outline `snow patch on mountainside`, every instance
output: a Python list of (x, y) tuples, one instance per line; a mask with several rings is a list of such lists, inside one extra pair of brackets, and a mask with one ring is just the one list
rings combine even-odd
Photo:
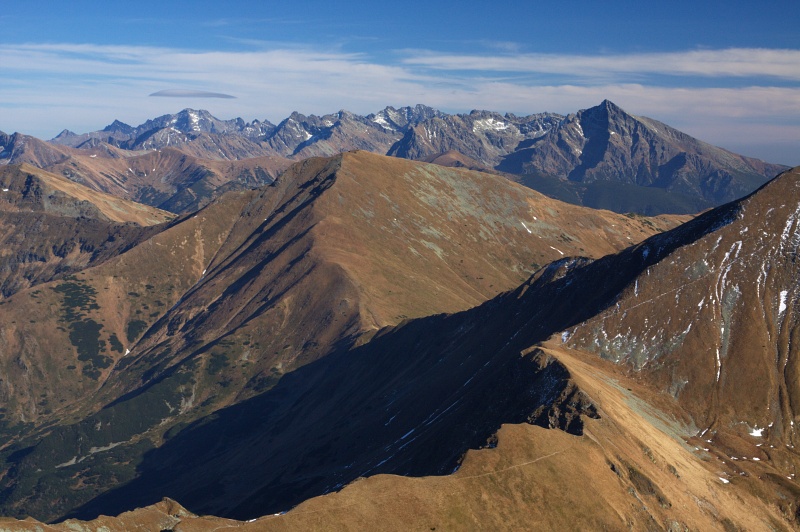
[(507, 123), (502, 121), (496, 120), (493, 118), (489, 118), (485, 119), (480, 119), (475, 121), (473, 125), (473, 133), (486, 130), (493, 130), (498, 131), (505, 130), (509, 127)]

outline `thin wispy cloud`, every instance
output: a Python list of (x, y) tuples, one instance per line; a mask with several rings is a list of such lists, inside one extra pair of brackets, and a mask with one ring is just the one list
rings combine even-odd
[(245, 25), (265, 25), (270, 24), (291, 25), (308, 24), (307, 20), (296, 18), (297, 19), (281, 18), (219, 18), (210, 20), (203, 21), (200, 25), (204, 27), (214, 27), (218, 28), (227, 27), (237, 27)]
[(194, 90), (170, 89), (162, 90), (149, 94), (150, 97), (160, 97), (183, 98), (209, 98), (230, 99), (234, 99), (237, 97), (235, 96), (223, 93)]
[(608, 77), (619, 74), (657, 74), (682, 76), (719, 77), (743, 77), (764, 76), (800, 82), (800, 50), (752, 49), (735, 48), (722, 50), (700, 50), (664, 53), (652, 53), (605, 55), (535, 54), (474, 55), (470, 54), (444, 54), (428, 51), (410, 52), (410, 56), (403, 59), (402, 64), (446, 71), (503, 72), (519, 72)]

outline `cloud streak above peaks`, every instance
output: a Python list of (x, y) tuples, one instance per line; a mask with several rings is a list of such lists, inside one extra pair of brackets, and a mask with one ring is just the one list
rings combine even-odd
[(149, 94), (150, 97), (161, 97), (184, 98), (210, 98), (231, 99), (235, 99), (237, 96), (222, 93), (194, 90), (172, 89), (168, 89), (166, 90), (162, 90)]
[(800, 50), (731, 48), (720, 50), (697, 50), (662, 53), (603, 54), (593, 55), (553, 54), (476, 55), (472, 54), (442, 54), (430, 51), (412, 51), (402, 60), (403, 64), (437, 70), (450, 71), (539, 73), (608, 78), (624, 74), (657, 74), (675, 76), (721, 77), (764, 77), (795, 81), (800, 81)]

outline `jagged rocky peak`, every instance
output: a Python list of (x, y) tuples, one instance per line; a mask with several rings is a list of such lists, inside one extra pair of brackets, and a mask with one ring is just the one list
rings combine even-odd
[(335, 115), (338, 119), (352, 119), (356, 118), (356, 115), (349, 111), (344, 109), (339, 110)]
[(609, 100), (604, 100), (600, 105), (578, 112), (577, 117), (585, 131), (590, 131), (598, 133), (607, 133), (611, 135), (630, 135), (634, 133), (644, 134), (651, 138), (658, 134), (659, 129), (655, 124), (661, 125), (662, 132), (666, 132), (668, 126), (649, 119), (644, 119), (630, 114)]
[(388, 106), (377, 113), (371, 114), (366, 117), (368, 121), (372, 122), (382, 127), (386, 130), (401, 132), (410, 127), (412, 127), (422, 121), (430, 119), (435, 117), (442, 116), (441, 112), (430, 107), (420, 104), (418, 104), (413, 107), (407, 106), (396, 109), (392, 106)]
[(475, 133), (490, 131), (498, 132), (502, 131), (513, 134), (518, 134), (519, 132), (515, 124), (496, 112), (483, 110), (472, 110), (468, 116), (472, 124), (472, 131)]
[(125, 123), (115, 119), (112, 123), (105, 127), (102, 131), (111, 133), (116, 132), (125, 134), (129, 134), (133, 132), (134, 128), (131, 126)]
[(72, 136), (76, 136), (77, 134), (67, 129), (63, 129), (55, 138), (54, 136), (54, 140), (57, 139)]
[(85, 134), (80, 135), (73, 132), (67, 129), (63, 129), (59, 134), (52, 138), (49, 142), (62, 145), (74, 146), (84, 141), (89, 136)]
[(439, 114), (423, 121), (407, 130), (404, 137), (391, 148), (390, 155), (416, 159), (424, 159), (453, 149), (479, 162), (486, 167), (497, 168), (503, 158), (519, 149), (525, 142), (540, 137), (557, 126), (560, 116), (547, 113), (518, 118), (513, 115), (502, 115), (496, 112), (484, 110), (474, 110), (467, 114), (448, 115)]
[(170, 125), (175, 128), (183, 132), (201, 132), (199, 131), (212, 132), (215, 128), (215, 124), (220, 122), (205, 110), (196, 110), (187, 108), (181, 111), (170, 120)]
[(276, 129), (276, 134), (280, 134), (285, 130), (296, 132), (299, 131), (307, 132), (305, 126), (310, 122), (309, 118), (317, 118), (312, 115), (308, 117), (296, 111), (294, 111), (285, 119), (279, 123)]
[[(457, 152), (483, 167), (516, 175), (515, 181), (565, 201), (617, 211), (646, 214), (699, 212), (750, 192), (786, 168), (743, 157), (693, 138), (653, 119), (631, 115), (614, 103), (606, 99), (598, 105), (566, 116), (546, 112), (524, 116), (479, 109), (463, 114), (448, 114), (420, 104), (398, 108), (388, 106), (376, 113), (364, 116), (344, 110), (319, 116), (294, 112), (276, 126), (267, 121), (219, 120), (205, 110), (185, 109), (176, 114), (163, 115), (135, 127), (116, 121), (103, 130), (79, 135), (64, 133), (50, 142), (75, 148), (93, 148), (101, 141), (126, 150), (149, 150), (176, 147), (202, 159), (223, 160), (262, 156), (277, 156), (295, 159), (359, 150), (419, 160), (429, 160), (447, 152)], [(62, 160), (63, 156), (45, 157), (46, 148), (40, 146), (36, 155), (27, 154), (29, 162)]]

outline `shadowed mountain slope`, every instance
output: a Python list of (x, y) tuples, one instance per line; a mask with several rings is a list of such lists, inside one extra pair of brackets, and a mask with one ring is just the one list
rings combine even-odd
[[(268, 188), (227, 194), (194, 215), (186, 216), (118, 257), (69, 278), (16, 294), (0, 307), (0, 320), (11, 325), (0, 343), (0, 362), (9, 377), (3, 384), (6, 475), (2, 503), (6, 511), (59, 516), (92, 497), (94, 489), (106, 489), (133, 478), (143, 453), (180, 433), (187, 423), (269, 391), (294, 369), (369, 340), (377, 329), (411, 318), (466, 309), (515, 286), (541, 265), (567, 254), (605, 255), (675, 224), (676, 220), (621, 216), (562, 204), (496, 176), (358, 152), (297, 163)], [(47, 495), (51, 489), (59, 493), (57, 504)]]
[(105, 261), (155, 234), (162, 229), (145, 227), (171, 220), (172, 214), (94, 191), (70, 181), (26, 164), (0, 167), (0, 264), (0, 296), (7, 297), (20, 290), (79, 270)]
[(640, 206), (629, 210), (651, 214), (663, 212), (695, 212), (736, 199), (750, 192), (785, 169), (785, 167), (738, 155), (708, 144), (652, 119), (630, 115), (611, 102), (605, 101), (598, 106), (567, 116), (561, 124), (531, 144), (507, 156), (497, 169), (510, 173), (531, 176), (521, 181), (534, 188), (556, 192), (551, 178), (568, 181), (562, 185), (580, 198), (581, 204), (617, 210), (621, 207)]
[(703, 450), (682, 443), (688, 428), (675, 418), (669, 405), (609, 363), (599, 364), (595, 356), (567, 353), (555, 345), (545, 345), (539, 357), (554, 357), (568, 369), (570, 378), (594, 404), (600, 417), (584, 419), (582, 436), (530, 425), (505, 425), (497, 432), (497, 441), (481, 451), (469, 451), (457, 471), (451, 475), (416, 478), (380, 474), (358, 480), (337, 492), (308, 500), (287, 513), (268, 515), (245, 522), (191, 513), (170, 499), (112, 518), (102, 516), (90, 522), (71, 520), (49, 526), (30, 521), (0, 520), (0, 524), (22, 530), (96, 530), (100, 525), (117, 532), (134, 526), (148, 526), (154, 529), (206, 530), (220, 526), (246, 530), (314, 530), (379, 528), (383, 530), (505, 528), (569, 529), (573, 528), (649, 530), (660, 529), (703, 529), (792, 530), (796, 492), (791, 481), (776, 485), (767, 463), (751, 461), (742, 464), (748, 476), (719, 477), (721, 473)]
[[(538, 508), (543, 522), (555, 525), (577, 514), (581, 523), (626, 523), (638, 530), (679, 525), (787, 529), (795, 520), (798, 490), (791, 474), (799, 461), (789, 438), (795, 416), (790, 385), (770, 376), (794, 366), (791, 349), (786, 363), (771, 350), (786, 351), (781, 335), (755, 335), (752, 340), (768, 342), (758, 348), (733, 334), (718, 358), (713, 355), (725, 339), (706, 330), (754, 322), (743, 334), (769, 329), (775, 316), (789, 315), (790, 295), (796, 276), (792, 260), (797, 222), (796, 205), (784, 203), (800, 182), (799, 171), (783, 174), (749, 198), (725, 206), (626, 250), (597, 260), (565, 259), (552, 263), (517, 289), (466, 312), (418, 319), (384, 331), (367, 344), (346, 353), (335, 353), (285, 376), (273, 389), (191, 426), (145, 457), (137, 480), (88, 504), (76, 514), (90, 517), (109, 507), (118, 512), (132, 499), (141, 504), (157, 501), (161, 494), (177, 497), (194, 510), (242, 518), (283, 510), (311, 496), (335, 490), (361, 476), (389, 473), (410, 476), (441, 475), (454, 470), (467, 450), (491, 442), (501, 424), (526, 422), (582, 436), (574, 440), (512, 428), (511, 452), (526, 440), (541, 450), (527, 460), (545, 462), (531, 476), (559, 485), (567, 481), (566, 496), (553, 511)], [(576, 496), (572, 490), (584, 490), (586, 477), (548, 468), (547, 459), (566, 467), (568, 457), (579, 457), (582, 449), (594, 465), (578, 460), (579, 470), (610, 487), (596, 492), (615, 512), (600, 511), (595, 521), (584, 521), (593, 499)], [(344, 490), (332, 505), (314, 501), (274, 523), (314, 523), (303, 516), (304, 510), (348, 504), (367, 512), (375, 509), (352, 493), (364, 494), (362, 481)], [(777, 308), (759, 320), (749, 314), (754, 305), (745, 298), (761, 293)], [(707, 298), (713, 318), (680, 318), (699, 306), (695, 299)], [(445, 480), (425, 479), (403, 489), (427, 495)], [(430, 511), (425, 516), (454, 519), (449, 523), (487, 523), (480, 518)], [(700, 263), (707, 267), (697, 278), (664, 275), (662, 267), (686, 273)], [(631, 329), (613, 338), (627, 347), (608, 342), (605, 334), (627, 325)], [(409, 486), (405, 480), (372, 480), (370, 486), (382, 485)], [(464, 479), (483, 474), (484, 466), (474, 461)], [(741, 499), (761, 512), (740, 512)], [(519, 520), (518, 507), (530, 508), (518, 500), (509, 514)], [(704, 329), (692, 338), (687, 323)], [(546, 454), (545, 441), (562, 443)], [(768, 367), (764, 376), (751, 369)], [(584, 350), (600, 351), (602, 359)]]
[(97, 190), (177, 213), (194, 212), (225, 192), (235, 190), (254, 189), (272, 182), (278, 174), (290, 165), (291, 161), (278, 157), (263, 156), (231, 161), (203, 160), (174, 148), (132, 153), (106, 145), (100, 145), (90, 150), (73, 150), (68, 158), (46, 167), (50, 171)]
[[(137, 515), (162, 522), (168, 509), (173, 515), (170, 526), (231, 526), (283, 530), (378, 526), (385, 529), (498, 527), (674, 529), (790, 529), (796, 526), (799, 492), (794, 475), (800, 461), (794, 447), (796, 351), (792, 349), (799, 221), (797, 200), (800, 170), (785, 173), (745, 199), (725, 205), (632, 247), (598, 259), (562, 258), (541, 269), (520, 286), (469, 310), (405, 321), (380, 331), (360, 347), (339, 344), (328, 354), (289, 373), (262, 392), (166, 434), (163, 444), (143, 454), (130, 481), (88, 502), (72, 514), (88, 517), (176, 496), (191, 509), (247, 519), (301, 505), (284, 515), (263, 517), (252, 523), (194, 517), (169, 501), (119, 518), (97, 521), (117, 528)], [(163, 402), (154, 392), (184, 371), (177, 364), (174, 372), (73, 425), (56, 427), (34, 447), (22, 447), (6, 458), (11, 467), (4, 478), (63, 491), (54, 478), (88, 480), (81, 471), (125, 473), (117, 464), (132, 458), (130, 441), (124, 441), (123, 412)], [(296, 221), (306, 207), (319, 206), (349, 178), (374, 159), (363, 153), (329, 160), (311, 160), (294, 168), (305, 188), (286, 182), (273, 199)], [(186, 405), (179, 395), (167, 398), (167, 405)], [(13, 502), (14, 487), (7, 482), (4, 497)], [(411, 169), (438, 174), (427, 165)], [(241, 249), (235, 242), (219, 249)]]
[(636, 278), (620, 295), (614, 307), (570, 331), (569, 346), (597, 352), (606, 358), (630, 365), (661, 390), (671, 393), (692, 415), (703, 433), (732, 432), (744, 437), (757, 434), (756, 441), (794, 445), (797, 440), (794, 425), (800, 403), (797, 352), (793, 347), (799, 324), (796, 311), (798, 269), (796, 260), (800, 244), (800, 172), (796, 169), (782, 175), (740, 203), (726, 216), (724, 227), (667, 256), (662, 249), (669, 245), (670, 236), (656, 237), (636, 248), (643, 261), (657, 256), (659, 261)]

